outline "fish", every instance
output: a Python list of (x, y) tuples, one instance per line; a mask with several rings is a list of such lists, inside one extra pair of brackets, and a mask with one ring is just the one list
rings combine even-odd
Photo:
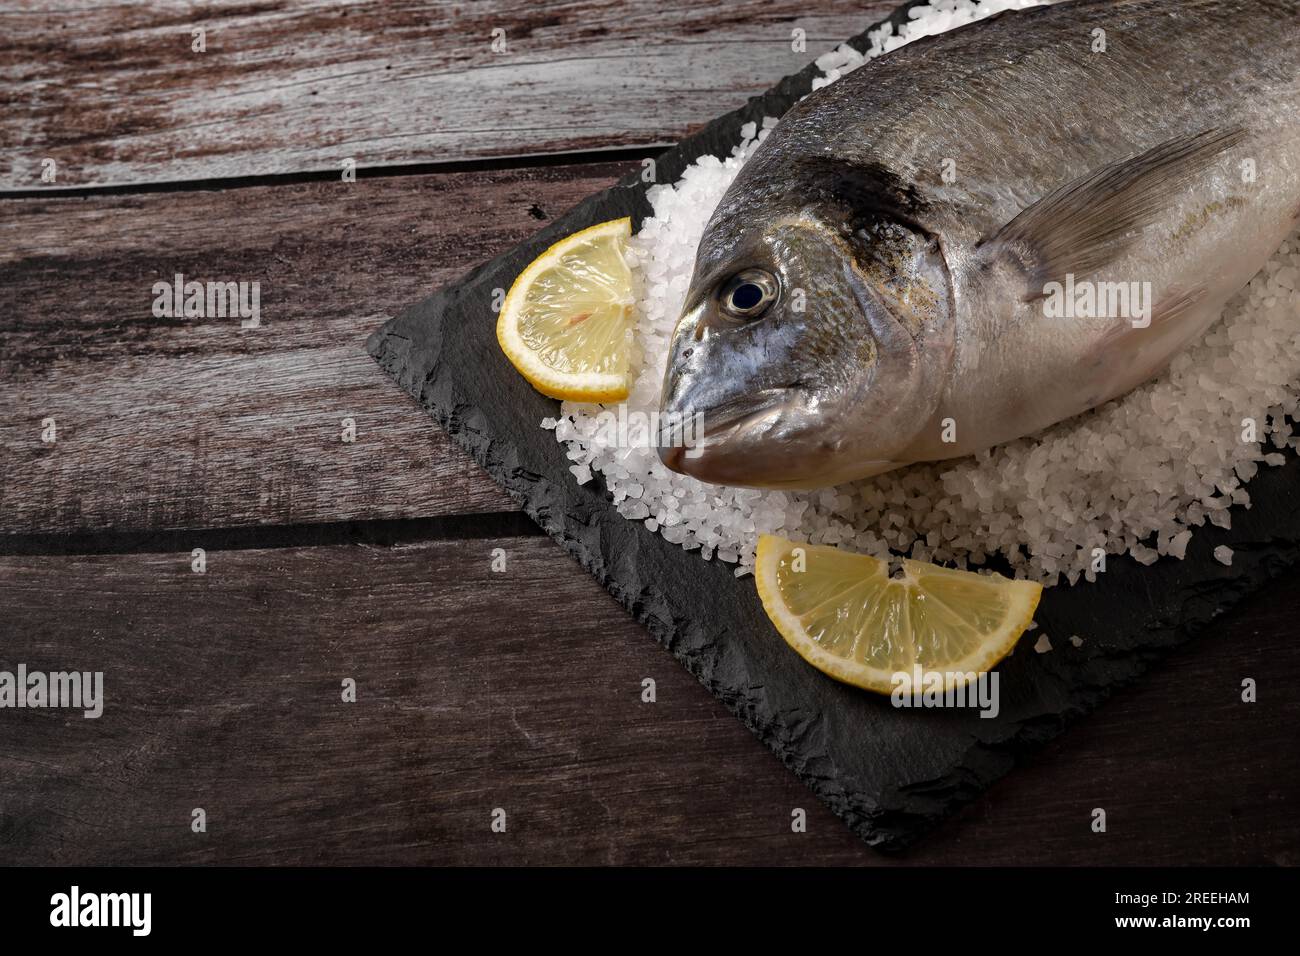
[(669, 351), (660, 401), (661, 421), (699, 420), (703, 431), (692, 448), (661, 440), (658, 455), (669, 468), (709, 483), (762, 488), (812, 489), (837, 485), (916, 463), (959, 458), (1034, 433), (1116, 398), (1158, 375), (1179, 351), (1203, 334), (1300, 222), (1300, 0), (1076, 0), (1003, 13), (887, 53), (801, 100), (785, 114), (739, 172), (706, 225)]

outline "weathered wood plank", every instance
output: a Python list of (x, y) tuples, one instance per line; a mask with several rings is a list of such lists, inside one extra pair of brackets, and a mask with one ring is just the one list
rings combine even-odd
[[(847, 830), (582, 572), (543, 538), (416, 543), (392, 549), (354, 546), (210, 553), (206, 575), (191, 572), (189, 553), (93, 557), (0, 557), (0, 668), (103, 670), (106, 703), (98, 721), (56, 710), (0, 710), (0, 860), (6, 863), (885, 863)], [(1271, 593), (1168, 662), (993, 790), (904, 859), (914, 863), (1300, 863), (1300, 773), (1295, 732), (1300, 661), (1290, 634), (1300, 575), (1292, 573)], [(1241, 704), (1238, 685), (1248, 675), (1260, 681), (1259, 704)], [(1099, 805), (1108, 811), (1108, 833), (1090, 832), (1090, 812)], [(791, 810), (807, 810), (808, 833), (791, 833)], [(190, 832), (191, 810), (206, 810), (208, 833)], [(507, 810), (507, 832), (490, 832), (494, 807)], [(342, 702), (341, 681), (357, 680), (357, 702)], [(642, 680), (656, 680), (656, 703), (641, 702)], [(506, 553), (505, 573), (490, 570), (494, 547)]]
[[(372, 363), (363, 340), (392, 313), (534, 232), (540, 220), (611, 184), (629, 165), (602, 165), (400, 177), (224, 190), (63, 199), (8, 200), (0, 220), (0, 408), (0, 533), (155, 529), (404, 517), (512, 509), (514, 504)], [(259, 282), (262, 327), (244, 330), (237, 318), (156, 318), (152, 285), (178, 273), (194, 280)], [(356, 422), (356, 442), (341, 441), (345, 417)], [(54, 418), (57, 441), (44, 443), (42, 422)]]
[[(460, 4), (446, 0), (340, 3), (329, 0), (221, 1), (185, 10), (148, 3), (96, 3), (50, 12), (43, 3), (22, 4), (0, 16), (7, 49), (0, 61), (0, 143), (0, 189), (40, 188), (43, 159), (56, 160), (59, 186), (137, 183), (337, 169), (350, 156), (361, 167), (670, 143), (891, 12), (893, 0), (821, 0), (814, 11), (794, 0), (674, 0), (642, 6), (613, 0), (536, 3), (512, 0)], [(193, 52), (191, 29), (204, 28), (206, 52)], [(792, 29), (806, 31), (806, 50), (792, 50)], [(505, 30), (506, 51), (492, 51), (494, 29)]]

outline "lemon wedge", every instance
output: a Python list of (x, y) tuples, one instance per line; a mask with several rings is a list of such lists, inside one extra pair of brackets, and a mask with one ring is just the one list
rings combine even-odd
[(539, 392), (557, 399), (592, 402), (621, 401), (629, 392), (634, 298), (632, 275), (624, 254), (631, 234), (630, 217), (594, 225), (557, 241), (526, 267), (509, 289), (497, 321), (498, 344), (514, 366)]
[(888, 562), (835, 548), (800, 544), (776, 536), (762, 535), (757, 546), (755, 578), (764, 610), (788, 644), (815, 668), (845, 683), (883, 694), (912, 689), (914, 670), (944, 674), (944, 689), (965, 685), (969, 674), (986, 672), (1004, 658), (1031, 622), (1043, 588), (1038, 583), (945, 568), (919, 561), (902, 560), (902, 576), (890, 576)]

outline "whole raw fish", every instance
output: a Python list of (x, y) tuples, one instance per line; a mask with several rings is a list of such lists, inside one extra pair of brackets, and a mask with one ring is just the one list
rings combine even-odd
[(666, 372), (661, 409), (677, 420), (703, 415), (703, 448), (662, 447), (668, 467), (711, 482), (764, 487), (819, 487), (882, 472), (912, 462), (958, 457), (1041, 429), (1124, 393), (1159, 373), (1177, 351), (1199, 336), (1300, 221), (1300, 0), (1083, 0), (1004, 14), (900, 48), (804, 99), (783, 118), (730, 186), (705, 230)]

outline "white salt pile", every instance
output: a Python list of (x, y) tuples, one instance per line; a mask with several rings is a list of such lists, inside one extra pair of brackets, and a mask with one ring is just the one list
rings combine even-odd
[(846, 42), (814, 61), (824, 76), (813, 80), (812, 88), (816, 90), (833, 82), (871, 59), (926, 36), (933, 36), (1007, 10), (1015, 10), (1040, 5), (1047, 5), (1058, 0), (986, 0), (978, 4), (964, 0), (932, 0), (930, 4), (915, 6), (908, 11), (909, 20), (896, 32), (888, 23), (868, 33), (869, 48), (864, 55)]
[[(737, 576), (752, 569), (757, 535), (763, 532), (870, 553), (978, 565), (993, 553), (1003, 556), (1019, 576), (1045, 581), (1093, 579), (1094, 549), (1131, 555), (1147, 565), (1163, 554), (1182, 559), (1195, 526), (1231, 526), (1230, 505), (1250, 506), (1245, 484), (1261, 466), (1284, 464), (1282, 449), (1298, 447), (1288, 419), (1300, 406), (1300, 232), (1285, 242), (1202, 341), (1179, 355), (1161, 378), (1112, 403), (1035, 435), (956, 462), (919, 465), (832, 489), (793, 493), (712, 486), (666, 470), (649, 441), (617, 441), (597, 418), (604, 407), (565, 402), (560, 420), (544, 422), (567, 447), (577, 481), (601, 472), (621, 514), (691, 551), (737, 564)], [(747, 158), (775, 121), (742, 130), (744, 140), (726, 161), (704, 156), (676, 184), (653, 186), (648, 195), (654, 211), (631, 244), (642, 282), (636, 339), (643, 361), (627, 402), (628, 415), (657, 411), (669, 340), (686, 292), (697, 243), (715, 206)], [(1033, 5), (1015, 0), (974, 5), (965, 0), (940, 0), (916, 10), (905, 36), (873, 37), (869, 57), (996, 10)], [(817, 60), (832, 80), (867, 59), (842, 49)]]

